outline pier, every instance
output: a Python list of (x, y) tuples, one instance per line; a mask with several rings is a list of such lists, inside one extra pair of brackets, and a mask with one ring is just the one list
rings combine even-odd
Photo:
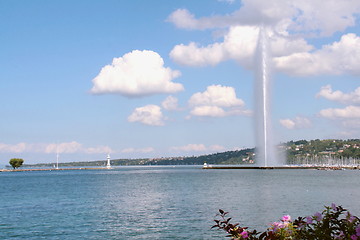
[(201, 169), (261, 169), (265, 170), (270, 169), (306, 169), (325, 170), (355, 170), (360, 169), (360, 167), (358, 166), (341, 166), (343, 167), (337, 166), (325, 166), (327, 167), (321, 166), (276, 166), (270, 167), (250, 166), (214, 166), (209, 165), (205, 166)]
[(59, 171), (76, 170), (107, 170), (110, 168), (106, 167), (81, 167), (77, 168), (48, 168), (30, 169), (32, 168), (26, 169), (0, 169), (0, 172), (25, 172), (42, 171)]

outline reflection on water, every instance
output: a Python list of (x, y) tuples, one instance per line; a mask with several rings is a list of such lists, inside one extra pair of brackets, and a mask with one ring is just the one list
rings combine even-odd
[(294, 217), (309, 215), (334, 202), (348, 208), (356, 215), (360, 215), (360, 207), (357, 203), (360, 196), (360, 192), (356, 186), (360, 179), (360, 171), (275, 170), (240, 170), (236, 169), (212, 170), (203, 170), (199, 167), (178, 167), (123, 167), (109, 170), (67, 171), (62, 172), (0, 173), (0, 180), (2, 184), (0, 203), (0, 239), (176, 239), (220, 239), (225, 235), (221, 232), (211, 229), (213, 219), (219, 208), (229, 211), (234, 219), (253, 228), (265, 229), (268, 223), (276, 220), (286, 213)]

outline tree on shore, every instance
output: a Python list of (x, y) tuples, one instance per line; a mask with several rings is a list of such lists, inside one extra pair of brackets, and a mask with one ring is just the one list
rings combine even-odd
[(18, 168), (19, 167), (23, 164), (24, 160), (20, 158), (14, 158), (10, 159), (9, 163), (13, 168), (14, 169)]

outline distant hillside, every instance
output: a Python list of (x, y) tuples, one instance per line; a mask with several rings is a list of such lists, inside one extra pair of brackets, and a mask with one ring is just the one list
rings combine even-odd
[(283, 145), (285, 149), (287, 154), (287, 162), (290, 164), (297, 164), (312, 163), (334, 159), (351, 160), (360, 159), (360, 139), (339, 140), (333, 139), (322, 140), (316, 139), (317, 140), (305, 141), (307, 140), (291, 141)]
[[(230, 151), (221, 153), (217, 153), (208, 155), (197, 156), (187, 157), (183, 157), (161, 158), (149, 159), (145, 162), (142, 162), (143, 165), (201, 165), (205, 163), (212, 164), (248, 164), (254, 162), (254, 149), (242, 149), (244, 150)], [(114, 165), (116, 165), (118, 161), (114, 160)], [(118, 164), (121, 165), (123, 164)]]
[[(289, 141), (278, 146), (279, 151), (285, 151), (287, 156), (287, 164), (302, 164), (321, 163), (333, 159), (351, 160), (354, 162), (355, 158), (359, 163), (360, 157), (360, 139), (340, 140), (331, 139), (323, 140), (316, 139), (308, 141), (307, 140)], [(212, 164), (226, 165), (235, 164), (252, 164), (255, 160), (254, 148), (250, 148), (248, 149), (238, 150), (199, 156), (183, 157), (145, 158), (143, 159), (115, 159), (111, 160), (111, 165), (115, 166), (126, 165), (201, 165), (205, 163)], [(103, 166), (107, 163), (104, 159), (98, 161), (78, 162), (62, 163), (58, 165), (62, 167), (71, 166)], [(53, 163), (51, 164), (23, 165), (29, 167), (52, 167)]]
[[(221, 153), (217, 153), (208, 155), (185, 157), (171, 157), (155, 158), (133, 159), (111, 159), (111, 165), (113, 166), (140, 165), (203, 165), (205, 162), (209, 164), (248, 164), (254, 162), (254, 149), (242, 149), (244, 150), (233, 151), (229, 151)], [(100, 160), (98, 161), (76, 162), (63, 163), (59, 163), (59, 167), (78, 166), (102, 166), (106, 165), (106, 160)], [(23, 165), (29, 167), (52, 167), (53, 163), (51, 164), (45, 164)]]

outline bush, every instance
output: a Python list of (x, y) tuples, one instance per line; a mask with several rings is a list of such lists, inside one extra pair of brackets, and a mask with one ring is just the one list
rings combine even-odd
[(221, 218), (214, 220), (216, 224), (211, 228), (215, 228), (223, 230), (229, 234), (227, 236), (233, 239), (264, 240), (272, 240), (276, 239), (283, 240), (291, 239), (298, 240), (296, 239), (316, 240), (341, 239), (360, 240), (360, 219), (352, 214), (341, 206), (337, 206), (333, 204), (330, 207), (325, 205), (325, 210), (316, 213), (312, 216), (304, 217), (299, 217), (293, 221), (289, 215), (284, 215), (280, 221), (272, 223), (270, 227), (265, 232), (259, 232), (256, 230), (249, 231), (247, 227), (240, 227), (238, 223), (234, 224), (230, 223), (231, 218), (227, 218), (228, 213), (220, 209), (217, 215)]

